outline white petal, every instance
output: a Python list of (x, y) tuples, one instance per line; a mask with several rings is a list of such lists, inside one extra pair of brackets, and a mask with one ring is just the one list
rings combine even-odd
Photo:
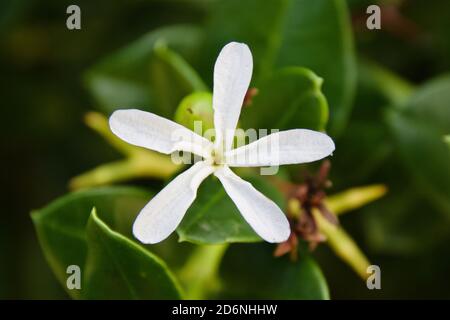
[(260, 166), (271, 166), (312, 162), (323, 158), (329, 155), (334, 151), (335, 147), (333, 140), (325, 134), (315, 131), (304, 129), (294, 129), (271, 134), (249, 144), (227, 152), (225, 155), (225, 163), (230, 166), (241, 166), (245, 167)]
[(131, 144), (157, 151), (162, 153), (169, 154), (175, 151), (184, 151), (193, 153), (205, 157), (209, 155), (208, 148), (212, 148), (212, 143), (208, 140), (181, 125), (152, 113), (134, 109), (118, 110), (111, 115), (109, 121), (110, 127), (113, 133), (123, 140)]
[(225, 166), (213, 173), (219, 178), (227, 193), (233, 201), (241, 213), (244, 218), (250, 225), (258, 235), (268, 242), (282, 242), (288, 239), (290, 232), (290, 228), (289, 223), (285, 215), (281, 210), (274, 202), (258, 191), (248, 182), (242, 179), (231, 171), (228, 167)]
[(222, 49), (215, 64), (214, 71), (214, 82), (213, 97), (214, 119), (216, 134), (216, 146), (221, 147), (222, 142), (226, 150), (230, 149), (232, 144), (234, 131), (237, 125), (238, 120), (245, 95), (250, 83), (253, 65), (252, 55), (247, 45), (241, 43), (231, 42)]
[(213, 168), (202, 161), (197, 163), (174, 179), (151, 200), (141, 211), (135, 221), (133, 227), (133, 233), (136, 238), (144, 243), (156, 243), (161, 241), (168, 237), (178, 226), (187, 210), (190, 206), (196, 197), (198, 187), (205, 178), (213, 172)]

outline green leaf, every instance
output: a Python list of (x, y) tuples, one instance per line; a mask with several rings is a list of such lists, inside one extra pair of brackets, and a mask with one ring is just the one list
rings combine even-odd
[[(213, 244), (229, 242), (252, 242), (261, 241), (261, 239), (251, 228), (241, 215), (235, 205), (229, 197), (216, 177), (208, 177), (201, 185), (197, 193), (197, 197), (185, 216), (177, 230), (180, 241), (187, 241), (202, 244)], [(278, 204), (282, 209), (284, 206), (283, 197), (278, 190), (261, 177), (256, 176), (246, 176), (245, 179), (252, 183), (254, 187)]]
[(395, 110), (390, 110), (387, 115), (387, 120), (394, 136), (400, 154), (404, 163), (420, 189), (431, 201), (436, 207), (450, 215), (450, 173), (449, 169), (450, 157), (450, 149), (442, 137), (450, 132), (450, 77), (448, 76), (430, 82), (419, 89), (406, 104)]
[(220, 271), (223, 282), (224, 297), (238, 299), (329, 299), (329, 294), (326, 281), (319, 267), (306, 251), (301, 253), (298, 261), (292, 262), (286, 257), (275, 258), (273, 255), (274, 246), (271, 245), (265, 244), (240, 244), (232, 245), (227, 251), (224, 256)]
[(306, 128), (316, 130), (324, 130), (328, 119), (328, 105), (326, 99), (321, 91), (322, 80), (309, 70), (301, 67), (282, 68), (260, 84), (258, 93), (249, 107), (243, 109), (241, 121), (246, 128), (276, 128), (282, 130), (298, 128)]
[(336, 133), (343, 129), (347, 120), (352, 103), (356, 81), (356, 72), (354, 50), (349, 16), (345, 0), (270, 0), (262, 2), (258, 0), (241, 1), (237, 0), (217, 1), (212, 10), (207, 43), (204, 50), (206, 56), (205, 60), (205, 66), (211, 65), (221, 47), (229, 41), (238, 41), (247, 43), (251, 49), (254, 57), (254, 83), (258, 86), (260, 80), (271, 74), (272, 70), (280, 67), (293, 66), (303, 66), (312, 70), (324, 79), (324, 92), (328, 99), (330, 106), (332, 133)]
[(263, 69), (271, 66), (273, 57), (269, 61), (268, 56), (270, 50), (275, 51), (279, 35), (278, 25), (284, 18), (287, 1), (269, 0), (262, 2), (259, 0), (249, 0), (245, 1), (231, 0), (215, 1), (211, 7), (211, 14), (206, 27), (206, 41), (203, 51), (205, 58), (203, 58), (205, 74), (205, 79), (212, 81), (212, 67), (221, 48), (229, 42), (234, 41), (245, 42), (250, 48), (252, 52), (254, 65), (253, 68), (253, 81), (257, 80)]
[(164, 43), (181, 54), (185, 57), (194, 57), (196, 45), (200, 40), (202, 34), (199, 28), (188, 25), (176, 25), (155, 30), (150, 32), (131, 44), (109, 56), (89, 70), (85, 75), (85, 84), (92, 95), (95, 101), (102, 110), (109, 113), (121, 107), (136, 107), (141, 109), (150, 110), (155, 109), (156, 105), (155, 99), (150, 87), (150, 79), (151, 75), (150, 64), (151, 59), (156, 43)]
[(182, 98), (191, 93), (197, 91), (208, 91), (209, 89), (203, 82), (199, 75), (196, 72), (182, 57), (168, 48), (166, 44), (160, 42), (156, 44), (151, 60), (150, 67), (150, 76), (152, 92), (154, 93), (156, 106), (160, 114), (168, 117), (172, 117), (175, 110)]
[(180, 299), (180, 289), (175, 279), (169, 271), (163, 261), (137, 244), (116, 232), (112, 231), (105, 223), (98, 218), (94, 208), (87, 225), (88, 252), (84, 278), (83, 298), (92, 299)]
[[(145, 199), (149, 198), (148, 194), (133, 188), (104, 188), (93, 190), (76, 192), (63, 197), (56, 200), (46, 207), (40, 210), (34, 211), (32, 215), (33, 220), (41, 246), (48, 261), (57, 278), (65, 288), (67, 275), (66, 270), (67, 266), (74, 264), (84, 267), (87, 248), (85, 230), (86, 226), (91, 210), (95, 206), (100, 210), (109, 212), (112, 218), (114, 215), (121, 216), (130, 212), (138, 212), (145, 203)], [(73, 290), (68, 293), (79, 297), (78, 291)]]
[[(113, 228), (115, 232), (131, 237), (132, 224), (137, 214), (150, 199), (150, 194), (140, 189), (128, 187), (106, 187), (95, 189), (90, 189), (72, 193), (56, 200), (43, 209), (34, 211), (32, 217), (42, 249), (49, 264), (62, 286), (67, 289), (66, 285), (67, 275), (66, 270), (69, 265), (79, 265), (82, 269), (86, 265), (88, 248), (86, 228), (92, 207), (96, 207), (104, 223)], [(151, 247), (153, 252), (162, 253), (168, 251), (167, 242), (160, 245)], [(85, 294), (83, 290), (66, 290), (74, 298), (84, 298)], [(176, 251), (180, 256), (185, 257), (184, 251)], [(111, 295), (118, 294), (111, 291)], [(82, 287), (88, 286), (85, 282)]]
[(344, 127), (350, 112), (356, 84), (356, 66), (351, 27), (347, 5), (345, 0), (293, 0), (287, 9), (285, 21), (283, 27), (283, 35), (276, 64), (278, 66), (301, 65), (312, 70), (325, 80), (323, 89), (331, 107), (330, 111), (331, 121), (330, 131), (334, 134), (339, 133)]

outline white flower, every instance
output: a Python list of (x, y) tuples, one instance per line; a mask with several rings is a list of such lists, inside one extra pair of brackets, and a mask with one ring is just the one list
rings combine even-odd
[[(165, 239), (177, 228), (186, 212), (196, 197), (198, 187), (206, 177), (213, 174), (218, 178), (242, 215), (259, 236), (269, 242), (283, 242), (290, 236), (290, 228), (286, 216), (276, 204), (254, 188), (251, 184), (233, 173), (230, 167), (263, 166), (302, 163), (315, 161), (330, 155), (335, 147), (331, 138), (322, 133), (304, 129), (297, 129), (274, 133), (247, 145), (232, 150), (233, 135), (238, 121), (244, 97), (250, 83), (253, 64), (251, 52), (245, 44), (232, 42), (226, 45), (220, 53), (214, 68), (213, 108), (216, 137), (214, 144), (210, 141), (179, 124), (151, 113), (138, 110), (119, 110), (114, 112), (110, 118), (110, 125), (112, 132), (128, 143), (168, 154), (178, 151), (190, 152), (201, 156), (204, 160), (196, 162), (193, 166), (176, 177), (144, 207), (134, 222), (133, 231), (135, 237), (144, 243), (156, 243)], [(240, 155), (249, 153), (257, 156), (246, 162), (245, 158)], [(270, 147), (271, 141), (277, 141), (277, 149)], [(269, 148), (260, 148), (264, 144), (269, 144)], [(173, 139), (175, 133), (179, 139)]]

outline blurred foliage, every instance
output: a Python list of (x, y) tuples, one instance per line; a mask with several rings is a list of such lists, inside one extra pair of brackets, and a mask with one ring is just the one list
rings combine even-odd
[[(276, 298), (377, 298), (449, 298), (450, 238), (449, 169), (450, 149), (445, 142), (450, 132), (449, 98), (450, 38), (450, 1), (286, 0), (255, 1), (175, 0), (166, 1), (136, 0), (115, 2), (82, 0), (77, 3), (82, 9), (82, 31), (68, 31), (65, 26), (65, 10), (71, 1), (43, 1), (7, 0), (0, 3), (0, 62), (2, 73), (0, 86), (5, 122), (2, 128), (3, 165), (5, 180), (2, 186), (6, 207), (3, 211), (0, 231), (0, 298), (68, 298), (58, 282), (65, 283), (65, 264), (75, 261), (95, 274), (111, 256), (100, 256), (101, 260), (89, 258), (89, 253), (100, 248), (89, 245), (89, 241), (102, 238), (145, 269), (161, 274), (168, 298), (180, 295), (172, 274), (179, 278), (184, 291), (187, 282), (206, 283), (222, 279), (211, 291), (221, 288), (223, 296), (264, 297), (270, 290)], [(256, 60), (252, 86), (260, 89), (250, 106), (242, 111), (241, 126), (273, 126), (279, 121), (287, 127), (304, 127), (328, 130), (336, 140), (337, 149), (332, 159), (332, 193), (363, 185), (382, 183), (390, 190), (384, 198), (340, 217), (341, 224), (372, 262), (382, 268), (382, 291), (368, 291), (366, 285), (323, 244), (312, 255), (301, 248), (299, 263), (293, 264), (283, 257), (275, 260), (271, 257), (271, 246), (266, 244), (234, 244), (224, 253), (222, 266), (203, 279), (193, 278), (191, 270), (202, 261), (202, 253), (190, 254), (200, 246), (178, 242), (175, 235), (161, 245), (147, 247), (145, 252), (129, 241), (132, 220), (139, 209), (164, 183), (135, 174), (130, 182), (151, 192), (135, 188), (115, 187), (82, 191), (65, 196), (33, 215), (40, 240), (57, 279), (52, 274), (43, 257), (28, 213), (32, 209), (44, 207), (52, 200), (66, 193), (69, 179), (105, 162), (116, 161), (121, 155), (83, 125), (82, 118), (87, 111), (96, 109), (106, 114), (120, 107), (133, 107), (153, 111), (171, 118), (182, 98), (194, 91), (208, 91), (211, 86), (213, 62), (223, 44), (232, 39), (248, 43)], [(382, 30), (370, 31), (365, 28), (365, 8), (374, 2), (382, 6)], [(63, 206), (74, 197), (83, 197), (79, 208), (63, 216), (50, 213), (57, 206)], [(150, 297), (152, 284), (144, 273), (129, 281), (148, 284), (134, 288), (139, 297)], [(113, 292), (106, 277), (115, 277), (117, 270), (111, 267), (95, 286)], [(122, 206), (107, 199), (109, 191), (133, 198)], [(301, 182), (296, 173), (304, 166), (280, 173)], [(251, 123), (256, 108), (264, 109), (259, 124)], [(177, 232), (196, 239), (196, 231), (182, 228)], [(305, 276), (309, 282), (295, 291), (286, 289), (293, 283), (304, 283)], [(271, 260), (275, 269), (263, 271)], [(254, 283), (243, 288), (240, 279)], [(203, 193), (200, 189), (197, 206), (201, 205)], [(209, 181), (205, 188), (214, 189), (214, 181)], [(203, 292), (195, 291), (190, 296), (201, 297)], [(282, 112), (292, 109), (291, 119)], [(72, 228), (67, 232), (61, 231), (70, 223)], [(94, 205), (99, 216), (90, 214)], [(66, 250), (73, 245), (78, 250)], [(223, 215), (220, 211), (207, 213)]]
[(228, 250), (224, 258), (221, 270), (221, 274), (224, 288), (223, 292), (224, 298), (245, 298), (252, 297), (256, 299), (264, 299), (269, 296), (275, 299), (329, 299), (329, 294), (327, 285), (324, 277), (320, 269), (306, 250), (301, 254), (302, 258), (298, 263), (293, 263), (286, 257), (281, 257), (275, 260), (270, 253), (273, 247), (265, 243), (256, 245), (240, 244), (234, 246)]

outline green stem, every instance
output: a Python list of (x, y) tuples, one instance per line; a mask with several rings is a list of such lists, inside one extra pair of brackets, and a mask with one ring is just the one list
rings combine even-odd
[(142, 177), (167, 179), (179, 170), (182, 166), (174, 164), (169, 156), (134, 146), (126, 143), (113, 134), (109, 127), (108, 119), (100, 113), (96, 112), (88, 112), (85, 117), (85, 124), (98, 133), (111, 145), (127, 157), (123, 160), (101, 165), (85, 173), (71, 179), (69, 183), (70, 189), (78, 189), (110, 184), (136, 178), (142, 178)]
[(142, 151), (141, 153), (136, 153), (132, 156), (123, 160), (118, 161), (101, 165), (85, 173), (71, 179), (69, 183), (69, 188), (73, 190), (110, 184), (127, 180), (144, 177), (167, 179), (180, 169), (180, 166), (176, 165), (168, 158), (158, 154), (149, 152)]
[(332, 195), (326, 198), (325, 203), (329, 210), (335, 214), (339, 215), (346, 212), (357, 209), (376, 200), (380, 198), (386, 194), (387, 190), (386, 186), (380, 184), (376, 184), (367, 186), (351, 188), (337, 194)]
[(103, 114), (96, 112), (88, 112), (85, 116), (84, 121), (86, 125), (96, 132), (101, 136), (111, 145), (117, 150), (123, 154), (129, 156), (130, 156), (141, 150), (140, 148), (131, 145), (123, 141), (113, 134), (109, 127), (109, 123), (107, 118)]
[(155, 45), (154, 51), (157, 56), (172, 69), (172, 70), (180, 79), (184, 81), (185, 85), (192, 91), (198, 91), (202, 92), (210, 90), (190, 64), (185, 61), (180, 55), (170, 50), (164, 42), (158, 41)]
[(371, 264), (353, 239), (348, 234), (342, 227), (334, 225), (321, 216), (322, 215), (316, 209), (313, 213), (320, 230), (327, 238), (327, 243), (338, 257), (339, 257), (346, 263), (364, 280), (368, 278), (367, 267)]
[(202, 245), (197, 247), (195, 251), (191, 256), (179, 273), (179, 277), (186, 288), (186, 299), (205, 299), (209, 293), (219, 290), (220, 284), (218, 277), (218, 272), (220, 264), (229, 244), (225, 243), (226, 244), (214, 245)]

